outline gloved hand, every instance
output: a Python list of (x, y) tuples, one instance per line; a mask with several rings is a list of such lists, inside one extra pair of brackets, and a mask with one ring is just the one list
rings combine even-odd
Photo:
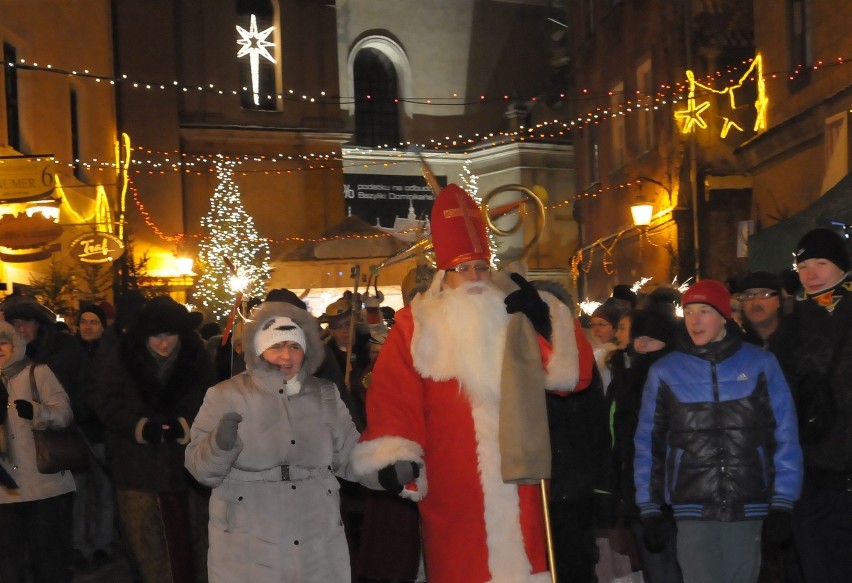
[(177, 441), (186, 437), (186, 433), (184, 428), (178, 418), (171, 418), (162, 424), (163, 428), (163, 441), (166, 442)]
[(646, 547), (650, 552), (655, 553), (661, 552), (665, 548), (664, 525), (664, 517), (661, 515), (652, 515), (641, 519), (643, 535), (643, 541)]
[(595, 525), (600, 528), (611, 528), (615, 526), (618, 518), (618, 513), (619, 501), (617, 497), (608, 492), (594, 492), (594, 513)]
[(216, 444), (220, 449), (230, 451), (235, 447), (238, 435), (238, 425), (243, 419), (241, 415), (235, 412), (229, 412), (222, 415), (215, 436)]
[(21, 399), (18, 399), (14, 401), (18, 416), (23, 419), (33, 420), (34, 415), (34, 411), (33, 404), (29, 401)]
[(403, 490), (404, 485), (420, 476), (420, 471), (419, 467), (416, 463), (407, 461), (398, 461), (379, 470), (378, 475), (378, 479), (380, 484), (384, 489), (393, 493), (398, 494)]
[(520, 275), (512, 272), (509, 277), (521, 288), (510, 293), (505, 299), (506, 310), (509, 314), (521, 312), (528, 318), (537, 332), (546, 339), (550, 341), (552, 330), (549, 309), (546, 303), (541, 297), (535, 287)]
[(768, 542), (776, 544), (781, 544), (790, 540), (792, 536), (792, 516), (790, 512), (779, 509), (771, 509), (764, 522), (763, 531), (763, 536)]
[(163, 443), (163, 431), (162, 424), (148, 420), (143, 426), (141, 433), (142, 438), (146, 443), (159, 445)]

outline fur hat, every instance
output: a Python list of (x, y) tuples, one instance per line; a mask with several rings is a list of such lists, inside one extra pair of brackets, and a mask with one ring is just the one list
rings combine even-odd
[(461, 263), (476, 260), (490, 261), (490, 249), (482, 212), (471, 196), (456, 184), (449, 184), (440, 191), (434, 202), (430, 222), (431, 234), (437, 268), (444, 270), (449, 269)]
[(286, 288), (277, 288), (269, 291), (265, 299), (268, 302), (285, 302), (307, 311), (307, 306), (303, 300), (296, 294), (292, 291)]
[(683, 295), (682, 304), (685, 307), (690, 304), (700, 303), (709, 305), (721, 314), (725, 319), (731, 319), (732, 315), (732, 310), (729, 291), (726, 286), (717, 280), (706, 279), (693, 284)]
[(107, 319), (106, 315), (101, 307), (93, 304), (81, 306), (78, 314), (76, 323), (79, 328), (81, 318), (83, 314), (90, 313), (95, 315), (100, 321), (102, 326), (105, 327), (107, 326)]
[(255, 336), (255, 349), (257, 354), (260, 355), (267, 349), (276, 344), (287, 341), (291, 341), (298, 344), (303, 350), (307, 350), (305, 335), (301, 327), (294, 322), (291, 318), (284, 316), (277, 316), (269, 319), (261, 324)]
[(144, 338), (164, 333), (184, 334), (194, 329), (194, 321), (187, 309), (169, 296), (162, 295), (150, 299), (140, 310), (134, 327), (137, 335)]
[(6, 297), (0, 306), (0, 311), (3, 311), (5, 321), (10, 321), (18, 319), (23, 320), (36, 320), (41, 323), (54, 325), (57, 316), (50, 310), (39, 302), (35, 297), (22, 295), (13, 294)]
[(630, 334), (633, 339), (644, 336), (655, 339), (667, 344), (671, 342), (675, 332), (677, 322), (674, 304), (669, 302), (652, 303), (647, 308), (634, 311), (631, 317)]
[(850, 260), (845, 241), (841, 235), (831, 229), (820, 228), (809, 231), (801, 238), (797, 246), (795, 254), (797, 264), (808, 259), (817, 258), (828, 259), (844, 272), (850, 271)]
[(748, 274), (741, 279), (737, 287), (740, 292), (750, 289), (769, 289), (781, 293), (782, 291), (782, 285), (780, 277), (772, 273), (765, 271), (756, 271)]
[(624, 284), (614, 285), (612, 292), (612, 298), (619, 300), (625, 303), (628, 309), (632, 309), (636, 307), (637, 299), (637, 295), (631, 288), (631, 286)]

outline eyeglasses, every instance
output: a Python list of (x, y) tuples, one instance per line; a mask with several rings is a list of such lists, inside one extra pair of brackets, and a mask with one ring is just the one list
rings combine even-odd
[(740, 301), (750, 301), (756, 299), (767, 299), (779, 295), (779, 292), (775, 291), (764, 291), (762, 292), (745, 292), (738, 295), (737, 298)]
[(452, 271), (464, 275), (475, 272), (475, 273), (480, 274), (491, 273), (491, 267), (486, 264), (478, 264), (474, 265), (466, 264), (462, 264), (456, 266), (452, 268), (448, 268), (446, 271)]

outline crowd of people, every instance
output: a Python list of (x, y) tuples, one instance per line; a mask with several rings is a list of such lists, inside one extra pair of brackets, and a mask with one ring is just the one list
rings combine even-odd
[[(852, 288), (849, 253), (843, 236), (826, 228), (805, 233), (796, 249), (797, 279), (759, 270), (725, 283), (704, 278), (682, 292), (662, 285), (647, 295), (620, 283), (592, 314), (577, 314), (575, 301), (559, 281), (527, 281), (522, 264), (494, 271), (484, 223), (471, 196), (451, 184), (435, 199), (431, 224), (435, 266), (420, 265), (403, 283), (404, 308), (388, 310), (380, 293), (346, 294), (316, 317), (293, 291), (279, 288), (252, 302), (240, 334), (232, 335), (164, 295), (80, 306), (73, 331), (57, 327), (55, 315), (35, 298), (12, 293), (0, 307), (0, 580), (14, 583), (71, 581), (74, 574), (98, 569), (119, 553), (128, 558), (135, 580), (145, 583), (262, 581), (364, 583), (499, 583), (644, 581), (651, 583), (813, 583), (852, 581)], [(65, 427), (73, 418), (89, 443), (89, 470), (42, 475), (36, 468), (33, 430)]]

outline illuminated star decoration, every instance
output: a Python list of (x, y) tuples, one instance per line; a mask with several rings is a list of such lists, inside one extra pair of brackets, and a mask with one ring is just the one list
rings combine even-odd
[(689, 88), (687, 103), (687, 109), (675, 112), (676, 118), (683, 118), (684, 121), (682, 129), (682, 133), (691, 133), (696, 125), (703, 129), (707, 128), (707, 123), (703, 120), (701, 116), (704, 111), (710, 107), (710, 103), (705, 101), (696, 106), (695, 93), (695, 87), (698, 85), (695, 80), (693, 71), (688, 69), (686, 73), (689, 81)]
[(704, 102), (696, 108), (694, 97), (696, 87), (705, 91), (719, 95), (728, 95), (730, 107), (730, 114), (721, 116), (724, 122), (719, 136), (724, 139), (732, 129), (745, 131), (739, 122), (746, 106), (737, 106), (735, 92), (754, 74), (756, 83), (757, 93), (754, 104), (756, 114), (753, 129), (756, 132), (766, 127), (766, 114), (768, 101), (762, 63), (762, 55), (758, 53), (752, 61), (749, 67), (734, 84), (720, 90), (696, 81), (692, 70), (687, 71), (689, 86), (687, 109), (675, 113), (676, 117), (685, 119), (682, 133), (688, 133), (694, 130), (694, 125), (704, 129), (708, 126), (699, 115), (710, 106), (710, 102)]
[(276, 61), (270, 52), (266, 49), (275, 44), (266, 40), (269, 35), (274, 31), (274, 27), (270, 27), (264, 30), (259, 32), (257, 28), (256, 15), (251, 15), (250, 27), (248, 31), (238, 25), (237, 24), (236, 29), (241, 38), (236, 41), (241, 47), (237, 54), (237, 58), (241, 58), (248, 55), (250, 60), (254, 104), (259, 105), (259, 59), (261, 56), (274, 64)]

